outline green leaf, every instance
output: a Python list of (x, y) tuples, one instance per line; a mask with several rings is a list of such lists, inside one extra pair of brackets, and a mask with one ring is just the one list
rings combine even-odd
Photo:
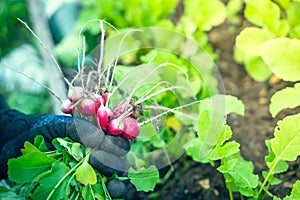
[(215, 161), (216, 160), (223, 159), (221, 158), (227, 157), (236, 153), (239, 152), (239, 143), (235, 142), (236, 141), (231, 141), (222, 146), (216, 145), (216, 147), (211, 150), (208, 154), (207, 157), (210, 159)]
[[(232, 112), (242, 115), (244, 114), (244, 106), (242, 102), (235, 97), (228, 95), (216, 95), (208, 99), (205, 99), (200, 105), (200, 114), (198, 124), (198, 133), (199, 141), (196, 140), (192, 142), (191, 146), (187, 148), (189, 154), (194, 154), (192, 159), (208, 161), (205, 158), (210, 150), (215, 146), (221, 135), (224, 130), (223, 129), (225, 125), (225, 120), (224, 116)], [(198, 151), (198, 155), (196, 155), (196, 151)]]
[(233, 177), (234, 183), (237, 187), (242, 188), (256, 188), (258, 184), (258, 175), (254, 175), (253, 173), (254, 167), (252, 163), (244, 160), (241, 157), (236, 163), (232, 170), (228, 170), (228, 174), (229, 174)]
[(269, 39), (269, 37), (265, 31), (265, 30), (260, 28), (254, 27), (249, 27), (244, 29), (243, 29), (237, 37), (236, 40), (236, 47), (248, 56), (256, 57), (261, 55), (259, 51), (260, 47), (263, 43)]
[(224, 125), (221, 133), (219, 138), (217, 142), (217, 144), (221, 145), (226, 141), (230, 139), (232, 135), (233, 134), (230, 126), (226, 125)]
[(49, 150), (46, 144), (45, 145), (44, 137), (41, 135), (37, 135), (34, 139), (34, 144), (40, 151), (45, 152), (49, 151)]
[(218, 94), (211, 97), (203, 100), (204, 101), (200, 103), (200, 112), (204, 110), (208, 110), (209, 111), (213, 110), (216, 112), (223, 113), (221, 114), (227, 115), (230, 113), (235, 113), (240, 115), (244, 115), (244, 106), (241, 100), (240, 100), (236, 97), (229, 95)]
[[(269, 151), (269, 155), (265, 157), (265, 161), (268, 167), (270, 168), (273, 161), (274, 161), (275, 155), (272, 149), (270, 140), (266, 140), (265, 142), (267, 147)], [(280, 173), (285, 172), (287, 171), (289, 166), (288, 165), (285, 161), (281, 160), (280, 160), (275, 167), (272, 172), (272, 174), (276, 174)]]
[(228, 173), (229, 170), (232, 170), (238, 161), (238, 159), (231, 159), (225, 162), (222, 162), (221, 165), (216, 169), (219, 171), (224, 174), (227, 173)]
[(29, 142), (27, 141), (25, 141), (24, 145), (24, 149), (21, 149), (21, 151), (23, 155), (26, 154), (34, 152), (40, 152), (40, 150), (35, 146)]
[(35, 199), (46, 199), (50, 200), (65, 199), (69, 195), (67, 187), (69, 187), (68, 183), (70, 179), (71, 175), (66, 176), (70, 169), (65, 164), (58, 161), (54, 162), (51, 169), (46, 172), (45, 172), (39, 176), (37, 182), (38, 180), (39, 185), (38, 186), (34, 191), (32, 198)]
[(209, 160), (207, 156), (204, 156), (200, 155), (201, 150), (204, 144), (203, 141), (200, 140), (198, 136), (197, 138), (194, 138), (190, 144), (186, 149), (186, 152), (188, 156), (192, 157), (193, 160), (197, 162), (206, 163), (212, 162)]
[(92, 185), (96, 183), (97, 182), (97, 178), (94, 170), (90, 164), (85, 160), (77, 169), (75, 173), (76, 179), (81, 183), (85, 185), (91, 184)]
[(269, 40), (263, 44), (260, 50), (261, 55), (264, 61), (268, 66), (271, 71), (278, 77), (284, 80), (289, 81), (300, 81), (300, 56), (296, 56), (300, 53), (300, 40), (295, 39), (283, 38), (276, 38), (278, 39)]
[(272, 115), (272, 117), (274, 117), (282, 110), (286, 108), (294, 108), (300, 105), (300, 100), (299, 102), (300, 96), (300, 83), (298, 83), (293, 86), (295, 87), (288, 87), (281, 90), (277, 92), (272, 96), (270, 106), (270, 112)]
[(95, 183), (97, 184), (91, 185), (91, 186), (94, 192), (95, 197), (99, 200), (103, 199), (104, 200), (104, 191), (102, 185), (99, 183)]
[(246, 60), (245, 63), (245, 67), (247, 72), (254, 80), (259, 81), (266, 81), (272, 74), (272, 73), (268, 67), (264, 62), (261, 57), (254, 57), (256, 58), (251, 58)]
[[(55, 138), (53, 142), (53, 143), (57, 143), (58, 142), (60, 146), (64, 147), (64, 150), (66, 150), (66, 152), (78, 161), (82, 159), (84, 157), (83, 155), (83, 151), (81, 147), (82, 147), (80, 143), (74, 142), (72, 141), (68, 138)], [(60, 149), (59, 146), (58, 149)]]
[(70, 150), (70, 154), (75, 158), (75, 160), (79, 161), (84, 158), (82, 147), (81, 149), (81, 144), (79, 143), (73, 143)]
[(226, 6), (227, 10), (227, 16), (230, 20), (234, 22), (239, 20), (238, 17), (238, 13), (242, 10), (243, 6), (243, 0), (229, 0)]
[(247, 19), (254, 24), (260, 26), (274, 27), (276, 22), (279, 20), (280, 16), (280, 8), (274, 3), (270, 0), (245, 0), (246, 4), (246, 6), (244, 14)]
[(290, 3), (290, 0), (275, 0), (275, 2), (277, 2), (282, 8), (287, 9)]
[(290, 196), (285, 197), (283, 200), (296, 200), (300, 199), (300, 182), (298, 179), (293, 186), (293, 188)]
[[(282, 181), (279, 179), (273, 176), (271, 176), (268, 181), (269, 184), (272, 185), (277, 185), (281, 183)], [(268, 172), (266, 171), (262, 171), (262, 175), (265, 180), (268, 175)]]
[[(198, 29), (205, 31), (209, 31), (212, 27), (220, 24), (225, 20), (226, 16), (226, 8), (224, 4), (221, 1), (217, 0), (212, 0), (208, 1), (204, 0), (185, 0), (184, 3), (185, 16), (186, 16), (192, 21), (196, 22), (198, 26)], [(218, 12), (214, 11), (218, 10)]]
[(149, 191), (153, 191), (157, 182), (159, 179), (159, 173), (155, 166), (151, 166), (148, 168), (144, 168), (144, 167), (137, 170), (132, 169), (134, 168), (129, 168), (128, 177), (129, 178), (131, 183), (136, 186), (137, 191), (143, 191), (147, 192)]
[(220, 113), (216, 111), (209, 111), (205, 110), (200, 113), (200, 114), (198, 126), (198, 130), (197, 134), (201, 144), (198, 152), (198, 156), (199, 158), (203, 158), (207, 156), (208, 152), (215, 146), (222, 132), (225, 121), (224, 116)]
[(91, 185), (86, 185), (82, 188), (81, 193), (84, 200), (95, 200), (95, 195), (94, 197), (93, 191), (90, 186)]
[(287, 19), (289, 23), (291, 26), (295, 26), (299, 24), (300, 22), (300, 14), (299, 16), (300, 10), (300, 2), (291, 2), (288, 7), (287, 12), (286, 10), (287, 15)]
[(38, 175), (50, 169), (51, 168), (51, 164), (56, 160), (54, 159), (46, 156), (44, 153), (40, 152), (31, 152), (33, 153), (28, 153), (20, 157), (11, 159), (8, 162), (8, 172), (9, 180), (18, 183), (22, 184), (23, 183), (31, 183), (34, 178)]
[(300, 127), (298, 126), (300, 119), (300, 114), (295, 115), (289, 116), (278, 122), (278, 126), (275, 129), (274, 133), (274, 137), (270, 141), (273, 153), (274, 153), (274, 159), (270, 165), (270, 174), (273, 171), (280, 160), (289, 161), (294, 161), (300, 154)]

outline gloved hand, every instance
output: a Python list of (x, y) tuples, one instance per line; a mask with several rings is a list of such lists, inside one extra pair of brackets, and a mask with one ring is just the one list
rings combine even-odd
[(12, 109), (4, 109), (0, 111), (0, 178), (7, 178), (7, 163), (8, 159), (20, 156), (25, 141), (33, 142), (34, 138), (38, 135), (42, 135), (45, 139), (45, 142), (49, 149), (53, 149), (51, 142), (55, 137), (68, 137), (75, 141), (80, 143), (87, 147), (96, 148), (98, 149), (90, 155), (89, 163), (102, 174), (106, 176), (110, 176), (116, 171), (120, 176), (125, 174), (129, 166), (124, 157), (130, 148), (130, 142), (121, 136), (117, 136), (105, 135), (102, 130), (85, 120), (68, 116), (63, 116), (50, 114), (44, 115), (28, 115)]

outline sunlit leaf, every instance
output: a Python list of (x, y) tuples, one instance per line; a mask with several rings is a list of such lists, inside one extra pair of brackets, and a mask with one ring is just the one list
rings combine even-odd
[(240, 188), (253, 188), (257, 187), (258, 183), (258, 175), (254, 175), (253, 173), (254, 167), (252, 163), (244, 160), (243, 159), (239, 159), (239, 160), (236, 164), (233, 169), (229, 170), (228, 173), (232, 176), (234, 180), (234, 184)]
[(293, 186), (293, 188), (291, 192), (291, 195), (288, 196), (283, 199), (284, 200), (296, 200), (300, 199), (300, 182), (298, 179)]
[(159, 178), (159, 173), (155, 166), (151, 166), (148, 168), (144, 168), (144, 167), (137, 170), (132, 169), (134, 168), (129, 168), (128, 177), (129, 178), (131, 183), (136, 187), (137, 191), (145, 191), (145, 192), (149, 191), (153, 191), (154, 188)]
[(273, 171), (280, 160), (289, 161), (294, 161), (300, 154), (300, 147), (299, 149), (300, 141), (300, 127), (296, 124), (299, 124), (300, 118), (300, 114), (295, 115), (289, 116), (278, 122), (278, 126), (275, 129), (274, 133), (274, 137), (270, 141), (273, 153), (274, 153), (274, 160), (269, 164), (270, 170), (271, 173)]
[(245, 61), (245, 67), (247, 72), (254, 80), (259, 81), (266, 81), (272, 74), (271, 70), (268, 67), (264, 62), (261, 57), (255, 57), (257, 58), (252, 58)]
[(262, 44), (269, 39), (269, 37), (265, 31), (263, 29), (255, 27), (249, 27), (244, 29), (243, 29), (237, 37), (236, 40), (236, 47), (247, 55), (255, 57), (260, 55), (259, 49)]
[(300, 40), (295, 39), (283, 38), (278, 38), (276, 39), (270, 40), (264, 43), (260, 49), (261, 55), (264, 61), (268, 66), (271, 71), (278, 77), (284, 80), (289, 81), (300, 81), (300, 56), (296, 56), (300, 51)]
[(232, 141), (220, 146), (221, 145), (216, 145), (216, 147), (211, 150), (208, 154), (208, 158), (212, 160), (218, 160), (223, 158), (234, 154), (240, 151), (239, 148), (240, 144), (234, 141)]
[(273, 27), (280, 17), (280, 9), (275, 3), (270, 0), (245, 0), (246, 4), (246, 8), (244, 14), (247, 19), (251, 22), (259, 26), (266, 26)]
[(300, 10), (300, 2), (291, 2), (288, 7), (287, 12), (286, 10), (287, 15), (287, 19), (289, 23), (291, 26), (295, 26), (299, 24), (300, 22), (300, 14), (299, 16)]
[(40, 152), (33, 152), (31, 153), (27, 153), (24, 155), (20, 157), (11, 159), (8, 161), (8, 175), (10, 180), (17, 183), (29, 183), (38, 175), (50, 169), (51, 168), (51, 164), (56, 160), (54, 159), (46, 156), (44, 153)]
[(69, 169), (65, 164), (57, 161), (55, 163), (54, 161), (52, 168), (48, 171), (40, 175), (39, 179), (38, 180), (39, 184), (37, 188), (34, 191), (32, 198), (35, 199), (47, 199), (51, 200), (64, 199), (68, 194), (66, 188), (70, 186), (67, 185), (71, 175), (67, 176), (64, 176), (68, 173)]
[(34, 140), (34, 144), (40, 151), (44, 152), (49, 151), (49, 150), (46, 144), (43, 136), (39, 135), (35, 137)]
[(230, 95), (226, 95), (218, 94), (206, 99), (202, 102), (200, 104), (200, 111), (207, 110), (213, 110), (217, 112), (224, 114), (222, 115), (227, 115), (231, 113), (235, 113), (240, 115), (244, 115), (244, 107), (243, 102), (236, 97)]
[(279, 3), (279, 6), (280, 4), (282, 8), (283, 6), (284, 10), (285, 8), (286, 10), (289, 5), (291, 0), (276, 0), (274, 1)]
[(21, 149), (21, 151), (23, 155), (29, 153), (36, 152), (40, 152), (40, 151), (37, 147), (30, 143), (31, 142), (26, 141), (24, 144), (24, 149)]
[[(265, 142), (267, 147), (269, 151), (269, 153), (266, 157), (265, 155), (265, 161), (267, 165), (269, 168), (273, 166), (271, 166), (275, 158), (275, 155), (272, 149), (271, 145), (270, 140), (266, 140)], [(285, 172), (288, 170), (288, 166), (287, 162), (283, 161), (285, 160), (280, 160), (280, 162), (279, 160), (277, 164), (273, 169), (272, 174), (276, 174), (280, 173)]]
[(299, 102), (300, 96), (300, 83), (296, 83), (294, 87), (288, 87), (281, 90), (277, 92), (272, 96), (270, 106), (270, 112), (274, 118), (281, 110), (282, 110), (286, 108), (294, 108), (300, 105), (300, 100)]
[(86, 161), (84, 161), (77, 169), (75, 173), (76, 180), (85, 185), (91, 184), (92, 185), (96, 183), (97, 181), (96, 173), (95, 172), (91, 165)]
[[(189, 17), (191, 19), (190, 20), (194, 21), (198, 24), (198, 28), (202, 30), (207, 31), (211, 29), (212, 27), (220, 24), (225, 20), (226, 16), (226, 8), (224, 4), (221, 1), (217, 0), (212, 0), (208, 1), (204, 0), (186, 0), (185, 2), (184, 0), (185, 11), (185, 15)], [(218, 10), (218, 12), (214, 11)]]

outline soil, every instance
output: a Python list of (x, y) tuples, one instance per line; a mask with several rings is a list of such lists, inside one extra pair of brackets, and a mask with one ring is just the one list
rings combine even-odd
[[(245, 106), (245, 116), (231, 115), (228, 118), (228, 123), (232, 128), (234, 134), (232, 139), (240, 143), (241, 155), (247, 160), (252, 161), (255, 167), (255, 173), (261, 175), (261, 171), (268, 170), (264, 163), (264, 157), (269, 154), (265, 144), (265, 140), (273, 137), (273, 131), (277, 121), (283, 118), (287, 115), (295, 113), (295, 111), (289, 110), (279, 114), (275, 119), (270, 116), (269, 109), (270, 98), (274, 92), (285, 87), (289, 84), (278, 80), (273, 77), (268, 81), (264, 82), (256, 82), (248, 75), (243, 66), (236, 63), (233, 58), (233, 48), (236, 35), (240, 32), (243, 22), (239, 24), (232, 24), (226, 21), (224, 24), (212, 30), (209, 34), (209, 39), (215, 49), (220, 50), (220, 54), (218, 66), (227, 94), (233, 95), (242, 100)], [(185, 162), (191, 162), (189, 169), (184, 172), (180, 173), (171, 186), (166, 188), (160, 192), (160, 197), (157, 199), (172, 200), (224, 200), (229, 199), (223, 176), (216, 170), (217, 162), (215, 168), (207, 164), (201, 164), (194, 162), (183, 155)], [(294, 183), (300, 175), (300, 158), (297, 161), (290, 163), (289, 171), (278, 176), (282, 180), (282, 184), (269, 188), (272, 193), (281, 198), (289, 194)], [(146, 199), (145, 195), (141, 194), (132, 199)], [(234, 199), (240, 199), (237, 193)], [(235, 29), (235, 31), (230, 30)]]

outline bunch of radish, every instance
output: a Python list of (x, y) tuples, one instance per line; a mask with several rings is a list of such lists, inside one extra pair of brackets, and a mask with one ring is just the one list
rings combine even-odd
[(108, 108), (109, 98), (108, 100), (109, 93), (106, 91), (100, 92), (100, 94), (94, 93), (88, 94), (84, 92), (84, 88), (79, 86), (75, 86), (70, 88), (68, 94), (68, 99), (62, 102), (62, 111), (66, 114), (74, 114), (75, 110), (79, 111), (83, 116), (92, 116), (94, 120), (94, 123), (106, 133), (116, 136), (121, 135), (125, 138), (129, 140), (135, 139), (138, 135), (140, 131), (139, 125), (137, 121), (137, 115), (134, 109), (130, 105), (125, 108), (124, 103), (119, 104), (114, 108), (112, 110)]
[[(165, 107), (160, 105), (143, 105), (145, 102), (162, 93), (179, 89), (187, 89), (182, 86), (172, 86), (168, 81), (164, 81), (148, 84), (151, 88), (139, 97), (135, 97), (135, 94), (141, 87), (146, 85), (147, 80), (161, 69), (165, 67), (175, 68), (178, 72), (182, 72), (187, 77), (186, 71), (176, 64), (166, 62), (155, 66), (150, 63), (146, 68), (142, 69), (145, 76), (139, 77), (140, 79), (131, 90), (127, 97), (125, 97), (123, 101), (117, 105), (110, 105), (110, 98), (120, 89), (121, 85), (133, 78), (138, 77), (130, 73), (116, 84), (114, 79), (119, 57), (121, 53), (121, 48), (126, 37), (129, 33), (137, 30), (129, 31), (122, 36), (116, 55), (107, 66), (103, 66), (104, 54), (104, 42), (105, 34), (104, 23), (111, 27), (111, 24), (99, 19), (101, 34), (100, 51), (98, 63), (94, 63), (96, 68), (91, 70), (87, 70), (85, 64), (85, 41), (83, 37), (83, 43), (82, 56), (81, 61), (78, 56), (78, 70), (76, 76), (70, 81), (66, 78), (60, 66), (51, 53), (50, 56), (56, 66), (61, 77), (69, 88), (68, 95), (68, 99), (64, 100), (57, 96), (51, 89), (29, 77), (33, 81), (47, 89), (49, 92), (61, 102), (61, 109), (63, 113), (78, 117), (86, 118), (90, 120), (106, 133), (115, 136), (120, 135), (129, 140), (135, 139), (140, 134), (140, 126), (152, 122), (169, 113), (178, 114), (182, 114), (182, 116), (193, 120), (198, 120), (194, 117), (177, 111), (191, 105), (200, 103), (200, 101), (195, 101), (187, 104), (172, 108)], [(144, 120), (139, 119), (137, 108), (140, 106), (147, 110), (163, 111), (161, 113)], [(40, 39), (32, 31), (25, 22), (21, 21), (37, 39), (48, 52), (50, 52)], [(80, 35), (88, 22), (81, 28)], [(92, 79), (96, 80), (97, 84), (93, 85)], [(27, 77), (29, 76), (17, 71), (15, 71)]]

